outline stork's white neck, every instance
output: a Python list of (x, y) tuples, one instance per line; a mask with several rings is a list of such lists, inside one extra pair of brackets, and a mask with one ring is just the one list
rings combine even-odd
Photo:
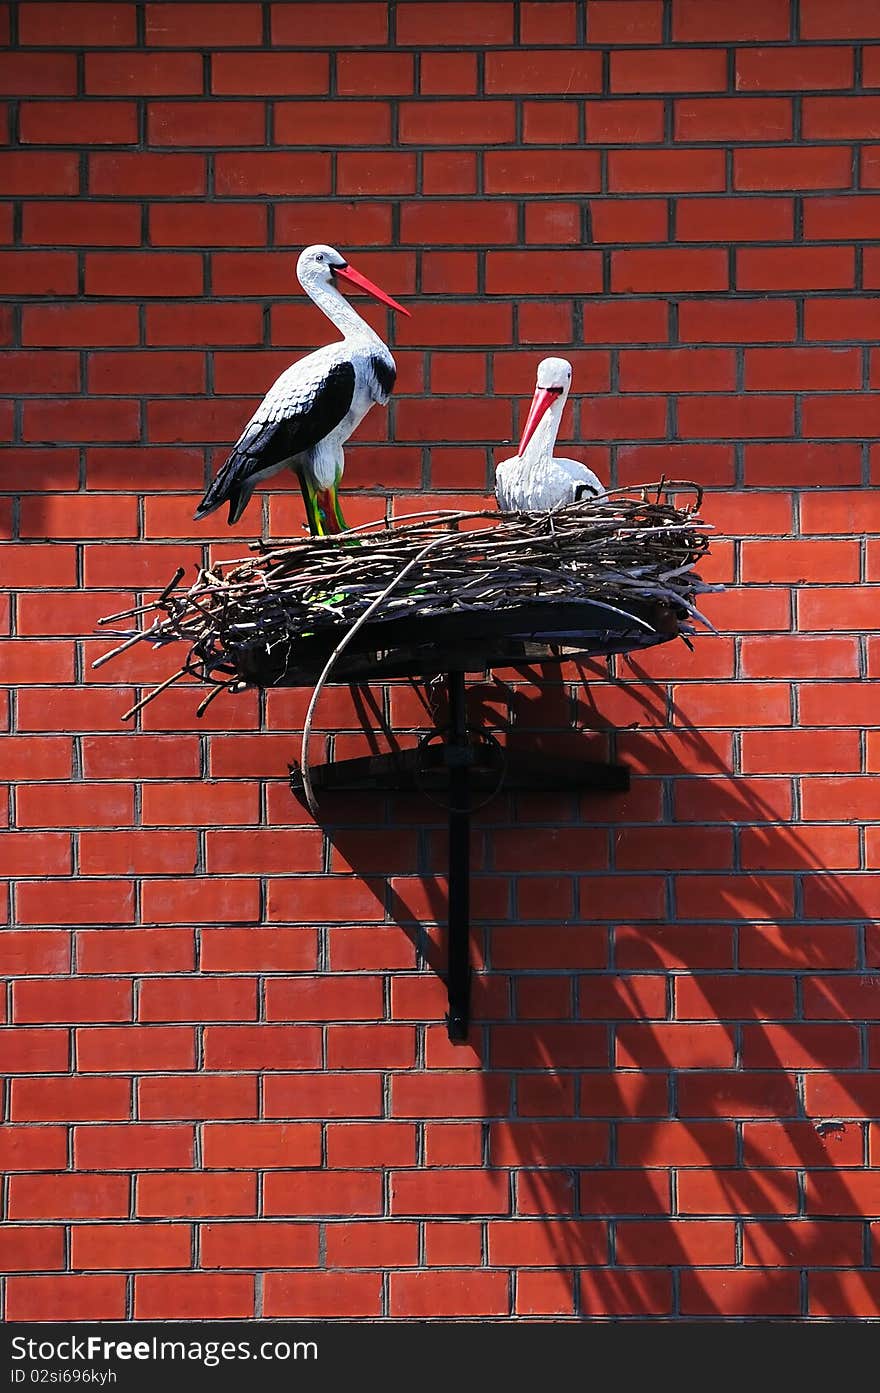
[(552, 457), (567, 399), (568, 392), (564, 391), (552, 402), (539, 423), (520, 458), (522, 463), (527, 467), (536, 465)]
[(328, 284), (323, 278), (310, 276), (301, 281), (303, 288), (312, 300), (340, 331), (345, 339), (358, 338), (382, 342), (370, 325), (360, 316), (352, 304), (332, 283)]

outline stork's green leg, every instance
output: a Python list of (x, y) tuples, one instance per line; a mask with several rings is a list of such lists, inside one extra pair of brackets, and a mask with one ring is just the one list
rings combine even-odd
[(311, 535), (316, 536), (325, 536), (327, 530), (324, 524), (324, 519), (318, 501), (317, 492), (306, 477), (300, 472), (298, 477), (303, 498), (307, 521)]
[(338, 479), (333, 485), (329, 491), (333, 515), (340, 531), (345, 531), (349, 530), (342, 513), (338, 490)]

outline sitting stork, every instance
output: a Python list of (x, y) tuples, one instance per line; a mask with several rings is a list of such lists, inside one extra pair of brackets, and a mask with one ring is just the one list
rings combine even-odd
[(395, 384), (396, 366), (389, 349), (336, 287), (338, 279), (350, 282), (406, 316), (410, 312), (347, 263), (346, 259), (330, 246), (319, 244), (305, 248), (297, 261), (296, 275), (305, 292), (343, 334), (342, 341), (319, 348), (284, 371), (270, 388), (202, 499), (195, 515), (198, 520), (228, 501), (230, 526), (239, 520), (257, 484), (288, 466), (298, 475), (311, 534), (320, 536), (345, 530), (337, 492), (344, 467), (344, 445), (374, 403), (386, 404)]
[(606, 491), (597, 476), (577, 460), (553, 456), (553, 451), (572, 378), (572, 365), (564, 358), (550, 357), (539, 362), (535, 391), (516, 455), (498, 465), (496, 472), (496, 496), (500, 510), (507, 512), (543, 512), (580, 499), (586, 495), (600, 496)]

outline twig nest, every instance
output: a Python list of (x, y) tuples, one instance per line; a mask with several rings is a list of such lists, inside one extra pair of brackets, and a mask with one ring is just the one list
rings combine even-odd
[(703, 583), (694, 568), (709, 549), (708, 526), (698, 516), (702, 493), (695, 485), (663, 482), (632, 490), (620, 490), (541, 514), (505, 514), (494, 511), (420, 514), (393, 524), (374, 523), (333, 537), (302, 539), (278, 545), (257, 544), (256, 555), (200, 571), (190, 589), (179, 589), (180, 572), (152, 605), (102, 620), (106, 624), (136, 615), (156, 615), (148, 627), (126, 631), (126, 642), (98, 660), (99, 664), (142, 639), (154, 644), (183, 643), (189, 652), (179, 672), (138, 705), (183, 676), (193, 676), (227, 690), (254, 683), (262, 667), (275, 674), (296, 670), (345, 648), (353, 634), (368, 625), (379, 649), (392, 621), (407, 620), (453, 634), (495, 624), (515, 633), (521, 616), (543, 615), (539, 628), (549, 634), (563, 614), (568, 634), (582, 604), (631, 615), (649, 605), (656, 635), (689, 634), (707, 622), (696, 605), (697, 596), (716, 587)]

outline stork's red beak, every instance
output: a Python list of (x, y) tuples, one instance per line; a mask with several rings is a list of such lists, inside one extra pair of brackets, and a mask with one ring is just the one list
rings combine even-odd
[(346, 263), (332, 268), (334, 274), (348, 281), (359, 288), (365, 291), (376, 299), (408, 317), (412, 317), (407, 309), (377, 286), (362, 274)]
[(562, 389), (558, 388), (544, 388), (536, 387), (517, 452), (520, 457), (532, 437), (539, 423), (551, 405), (559, 396)]

